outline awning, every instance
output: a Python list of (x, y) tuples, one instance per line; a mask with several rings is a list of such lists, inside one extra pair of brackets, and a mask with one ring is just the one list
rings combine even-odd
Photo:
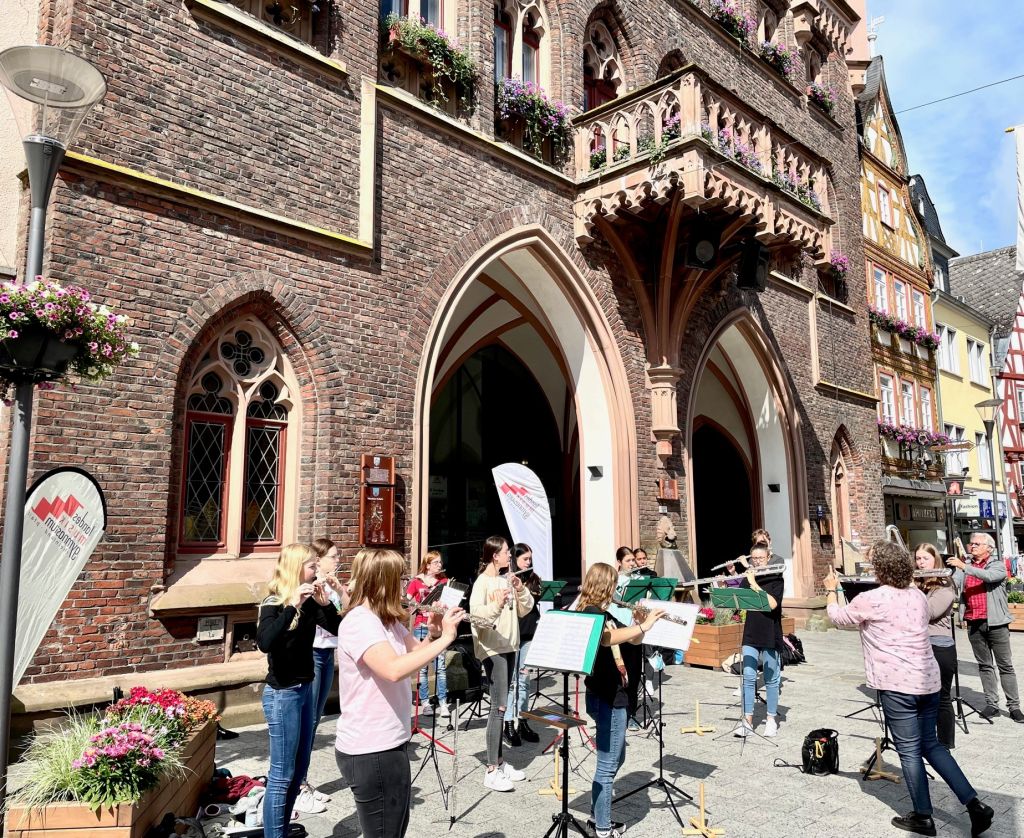
[(883, 476), (882, 481), (883, 494), (898, 495), (935, 500), (945, 500), (945, 485), (941, 482)]

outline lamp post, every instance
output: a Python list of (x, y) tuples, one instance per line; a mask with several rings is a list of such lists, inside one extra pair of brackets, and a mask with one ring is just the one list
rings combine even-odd
[(989, 452), (991, 486), (997, 559), (1001, 562), (1003, 557), (1001, 545), (1000, 522), (998, 511), (997, 484), (995, 466), (995, 455), (993, 441), (994, 430), (997, 416), (1002, 407), (1002, 399), (992, 398), (981, 402), (975, 405), (984, 424)]
[[(51, 190), (67, 148), (90, 110), (105, 96), (106, 84), (102, 75), (91, 63), (59, 48), (38, 45), (11, 47), (0, 52), (0, 84), (5, 88), (22, 137), (31, 194), (31, 208), (25, 278), (29, 282), (41, 273), (46, 215)], [(21, 337), (4, 341), (7, 361), (2, 375), (16, 385), (10, 441), (0, 576), (0, 802), (6, 797), (8, 751), (10, 742), (10, 717), (13, 680), (29, 443), (35, 383), (52, 378), (61, 361), (47, 341)]]

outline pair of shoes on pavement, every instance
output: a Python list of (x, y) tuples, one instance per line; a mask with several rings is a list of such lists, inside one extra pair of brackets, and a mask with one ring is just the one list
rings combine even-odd
[(639, 731), (643, 729), (635, 717), (629, 717), (627, 724), (627, 731), (631, 732), (635, 732)]
[(612, 820), (610, 830), (602, 832), (597, 829), (596, 823), (592, 818), (587, 821), (587, 826), (591, 833), (598, 838), (620, 838), (626, 833), (625, 823)]
[(485, 771), (484, 787), (494, 791), (505, 792), (514, 790), (514, 782), (524, 780), (526, 776), (524, 772), (514, 769), (508, 762), (503, 762), (494, 769)]
[[(933, 818), (929, 815), (925, 815), (915, 812), (911, 812), (906, 815), (892, 818), (891, 823), (898, 828), (916, 834), (928, 836), (936, 836), (937, 832)], [(967, 804), (967, 809), (971, 822), (971, 832), (972, 838), (982, 835), (991, 825), (994, 818), (994, 810), (976, 797)]]
[(327, 795), (318, 791), (309, 784), (304, 782), (294, 805), (294, 810), (306, 814), (317, 814), (325, 812), (327, 809), (326, 803), (332, 799)]
[[(765, 729), (762, 735), (767, 738), (773, 738), (778, 735), (779, 727), (776, 717), (768, 716), (766, 719)], [(754, 725), (743, 719), (734, 731), (734, 736), (740, 738), (745, 738), (754, 732)]]

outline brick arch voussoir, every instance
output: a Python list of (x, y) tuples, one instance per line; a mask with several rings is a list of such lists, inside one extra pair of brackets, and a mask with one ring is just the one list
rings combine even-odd
[(845, 424), (841, 423), (837, 428), (833, 436), (833, 444), (837, 446), (843, 456), (851, 466), (859, 470), (863, 464), (863, 458), (861, 453), (853, 438)]

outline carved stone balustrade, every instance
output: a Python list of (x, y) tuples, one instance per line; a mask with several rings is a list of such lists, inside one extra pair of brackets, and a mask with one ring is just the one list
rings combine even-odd
[(794, 36), (801, 47), (812, 43), (824, 56), (833, 51), (844, 57), (847, 53), (848, 39), (860, 16), (843, 0), (802, 0), (791, 6), (793, 18)]
[(683, 203), (703, 210), (722, 209), (730, 214), (748, 217), (759, 239), (767, 245), (788, 244), (808, 251), (819, 264), (825, 265), (830, 249), (830, 215), (827, 161), (799, 143), (691, 64), (646, 87), (576, 117), (574, 142), (578, 191), (575, 207), (575, 234), (581, 243), (591, 242), (599, 215), (612, 223), (630, 213), (639, 215), (654, 203), (664, 204), (680, 189)]

